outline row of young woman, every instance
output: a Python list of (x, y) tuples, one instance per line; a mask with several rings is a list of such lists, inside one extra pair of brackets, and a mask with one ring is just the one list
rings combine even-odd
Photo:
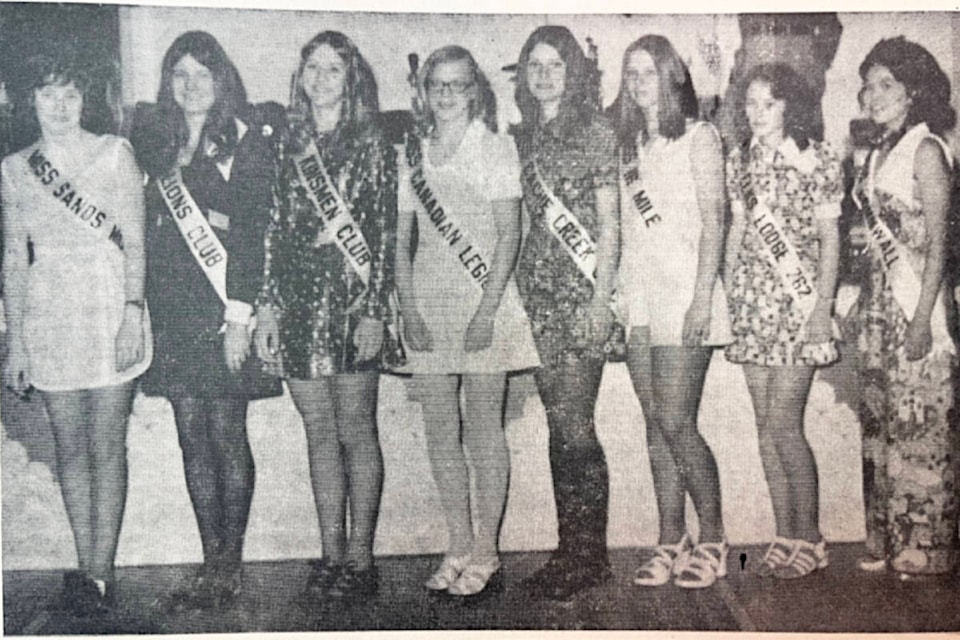
[[(745, 79), (741, 114), (752, 135), (725, 158), (715, 127), (701, 120), (689, 72), (666, 38), (644, 35), (624, 52), (621, 92), (605, 118), (598, 111), (589, 61), (568, 29), (549, 25), (533, 32), (520, 53), (515, 97), (522, 119), (513, 139), (497, 133), (494, 93), (470, 52), (450, 45), (431, 54), (418, 77), (427, 134), (411, 137), (401, 151), (388, 144), (376, 125), (377, 93), (373, 72), (349, 38), (323, 31), (303, 47), (289, 108), (247, 105), (240, 76), (214, 37), (202, 32), (184, 33), (166, 52), (156, 110), (139, 118), (130, 140), (83, 131), (85, 77), (67, 64), (41, 66), (32, 95), (42, 134), (39, 142), (3, 160), (6, 304), (10, 344), (5, 383), (21, 390), (30, 382), (43, 392), (56, 437), (61, 485), (76, 544), (80, 569), (65, 576), (63, 604), (79, 615), (111, 608), (116, 598), (113, 563), (126, 494), (125, 431), (134, 385), (171, 399), (205, 564), (166, 604), (174, 609), (226, 607), (241, 593), (242, 548), (255, 477), (244, 421), (249, 400), (280, 392), (273, 374), (282, 373), (304, 424), (323, 549), (303, 592), (304, 604), (370, 598), (379, 584), (372, 551), (383, 473), (376, 424), (378, 377), (384, 361), (410, 375), (422, 408), (429, 455), (448, 525), (449, 547), (426, 588), (464, 598), (487, 594), (502, 582), (497, 543), (510, 465), (502, 424), (507, 372), (532, 368), (546, 413), (560, 545), (543, 567), (520, 584), (527, 594), (563, 600), (610, 577), (606, 543), (608, 471), (594, 427), (594, 408), (604, 364), (624, 324), (627, 367), (642, 405), (660, 522), (659, 542), (633, 575), (635, 584), (707, 587), (725, 575), (727, 558), (716, 462), (696, 426), (699, 400), (713, 348), (726, 344), (727, 359), (744, 364), (778, 531), (757, 568), (759, 574), (796, 579), (828, 565), (818, 522), (817, 469), (803, 430), (804, 407), (814, 370), (838, 359), (832, 316), (837, 275), (841, 172), (837, 155), (813, 135), (813, 102), (801, 78), (787, 65), (759, 66)], [(950, 159), (939, 133), (953, 125), (948, 79), (925, 48), (898, 38), (879, 42), (861, 65), (863, 107), (881, 132), (857, 189), (870, 233), (873, 269), (860, 297), (858, 331), (864, 394), (864, 459), (869, 553), (862, 568), (918, 573), (947, 571), (956, 560), (957, 517), (949, 414), (956, 354), (946, 330), (942, 277)], [(697, 508), (699, 536), (693, 541), (683, 515), (686, 493)], [(521, 200), (533, 219), (521, 251)], [(396, 341), (396, 311), (403, 322), (404, 359)], [(725, 202), (734, 214), (723, 252)]]

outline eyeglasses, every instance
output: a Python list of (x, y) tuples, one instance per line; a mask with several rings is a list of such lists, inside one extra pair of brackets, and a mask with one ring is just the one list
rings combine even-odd
[(566, 66), (564, 62), (559, 60), (555, 60), (544, 64), (532, 61), (526, 64), (526, 69), (527, 75), (535, 77), (541, 75), (558, 76), (565, 72)]
[(425, 84), (427, 91), (438, 94), (442, 93), (443, 89), (448, 89), (455, 94), (462, 94), (475, 83), (462, 80), (454, 80), (447, 82), (438, 81), (433, 79), (428, 79)]

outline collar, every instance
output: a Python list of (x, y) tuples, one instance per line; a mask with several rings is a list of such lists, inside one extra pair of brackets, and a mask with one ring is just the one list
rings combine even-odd
[(761, 149), (766, 158), (771, 158), (775, 162), (809, 173), (813, 171), (816, 161), (813, 143), (809, 144), (805, 150), (801, 151), (792, 137), (785, 136), (776, 149), (772, 152), (761, 144), (756, 137), (751, 138), (750, 150)]

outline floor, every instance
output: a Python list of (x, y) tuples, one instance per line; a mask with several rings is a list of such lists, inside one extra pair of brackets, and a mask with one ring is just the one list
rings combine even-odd
[(309, 569), (305, 560), (247, 564), (245, 592), (235, 609), (217, 613), (164, 614), (157, 602), (196, 568), (187, 565), (120, 568), (122, 608), (116, 615), (94, 621), (77, 620), (54, 610), (62, 576), (57, 571), (9, 571), (3, 573), (4, 633), (8, 635), (52, 635), (110, 633), (197, 633), (261, 631), (499, 629), (722, 630), (806, 632), (911, 632), (960, 630), (960, 579), (953, 575), (903, 581), (893, 574), (866, 574), (855, 568), (862, 544), (832, 545), (830, 568), (796, 582), (756, 578), (749, 571), (762, 550), (754, 547), (731, 549), (728, 578), (711, 588), (694, 592), (671, 586), (647, 589), (631, 585), (630, 574), (642, 552), (638, 549), (620, 549), (610, 552), (616, 579), (579, 595), (570, 603), (539, 602), (517, 597), (516, 584), (546, 560), (546, 553), (517, 553), (504, 556), (505, 589), (482, 603), (466, 606), (427, 594), (419, 585), (439, 560), (434, 556), (398, 556), (377, 558), (381, 574), (381, 591), (374, 601), (359, 606), (305, 610), (294, 602)]

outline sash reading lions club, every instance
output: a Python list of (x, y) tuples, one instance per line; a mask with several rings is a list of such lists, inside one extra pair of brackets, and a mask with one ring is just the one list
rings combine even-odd
[[(526, 199), (532, 214), (544, 216), (546, 227), (578, 268), (580, 272), (592, 285), (596, 286), (596, 272), (597, 266), (596, 245), (588, 230), (583, 227), (579, 220), (548, 187), (542, 177), (536, 158), (532, 158), (522, 168), (522, 180), (529, 190), (530, 197)], [(619, 362), (626, 360), (625, 328), (616, 308), (615, 299), (611, 301), (615, 318), (609, 336), (602, 347), (608, 361)]]
[[(804, 266), (795, 247), (784, 231), (778, 218), (762, 200), (757, 196), (750, 173), (747, 155), (743, 160), (739, 186), (746, 220), (756, 231), (760, 238), (761, 252), (780, 278), (783, 288), (790, 296), (801, 315), (804, 329), (817, 304), (818, 294), (813, 284), (815, 279)], [(801, 349), (801, 355), (818, 363), (828, 364), (838, 357), (836, 346), (829, 340), (823, 343), (805, 343)]]
[[(180, 168), (176, 167), (167, 175), (156, 182), (158, 190), (191, 254), (224, 305), (228, 302), (226, 279), (228, 253), (183, 181)], [(266, 370), (263, 362), (254, 354), (245, 359), (241, 372), (243, 387), (249, 399), (272, 397), (281, 395), (282, 391), (278, 378)], [(210, 211), (211, 217), (225, 217), (217, 212)], [(253, 330), (255, 325), (251, 322), (248, 329)]]

